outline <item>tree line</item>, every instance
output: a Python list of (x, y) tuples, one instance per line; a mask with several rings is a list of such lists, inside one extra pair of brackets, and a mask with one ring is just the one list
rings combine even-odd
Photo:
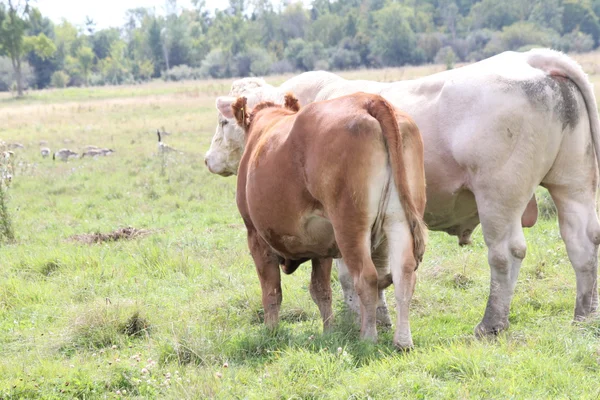
[(301, 2), (260, 0), (230, 0), (227, 9), (209, 12), (202, 0), (192, 0), (192, 8), (180, 8), (176, 0), (166, 0), (164, 16), (149, 8), (128, 9), (122, 26), (98, 30), (90, 17), (80, 28), (65, 20), (55, 24), (26, 0), (0, 0), (0, 90), (14, 90), (21, 95), (26, 88), (36, 88), (136, 83), (158, 78), (173, 80), (261, 75), (320, 69), (333, 70), (429, 63), (446, 63), (449, 67), (457, 61), (477, 61), (507, 50), (522, 50), (539, 46), (551, 47), (567, 52), (586, 52), (600, 46), (600, 0), (314, 0), (306, 8)]

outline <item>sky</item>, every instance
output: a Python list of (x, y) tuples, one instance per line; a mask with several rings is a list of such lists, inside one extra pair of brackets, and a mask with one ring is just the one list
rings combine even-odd
[[(50, 18), (53, 22), (58, 23), (64, 18), (70, 22), (77, 26), (83, 26), (87, 16), (91, 17), (96, 23), (96, 29), (103, 29), (109, 27), (119, 27), (125, 24), (125, 14), (128, 9), (143, 7), (154, 7), (157, 14), (164, 14), (165, 6), (165, 0), (35, 0), (30, 3), (41, 10), (42, 15)], [(222, 9), (227, 7), (229, 3), (227, 0), (205, 0), (205, 5), (208, 10), (212, 11), (216, 8)], [(191, 8), (192, 4), (191, 0), (177, 0), (178, 7)]]

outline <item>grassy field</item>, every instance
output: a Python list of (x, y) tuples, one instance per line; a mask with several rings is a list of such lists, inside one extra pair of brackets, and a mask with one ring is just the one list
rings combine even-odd
[[(293, 276), (284, 276), (281, 328), (270, 334), (261, 324), (262, 310), (259, 283), (246, 246), (245, 231), (234, 202), (235, 179), (212, 176), (202, 162), (215, 126), (214, 96), (227, 93), (230, 81), (159, 83), (129, 87), (33, 91), (24, 101), (0, 97), (0, 139), (22, 142), (26, 148), (17, 151), (16, 174), (8, 196), (17, 241), (0, 246), (0, 399), (120, 398), (240, 398), (347, 399), (564, 398), (591, 399), (600, 397), (600, 322), (572, 325), (576, 281), (552, 216), (526, 231), (528, 247), (512, 307), (509, 331), (494, 341), (477, 341), (471, 333), (483, 314), (489, 287), (489, 268), (480, 228), (475, 232), (473, 245), (460, 249), (455, 238), (433, 232), (419, 275), (411, 316), (415, 350), (402, 355), (392, 348), (392, 332), (382, 332), (377, 346), (358, 341), (358, 329), (345, 317), (340, 287), (334, 272), (336, 326), (332, 334), (322, 335), (319, 313), (308, 292), (310, 269), (302, 266)], [(52, 162), (39, 156), (39, 140), (47, 140), (51, 149), (97, 145), (117, 150), (111, 157)], [(133, 240), (88, 245), (73, 239), (74, 235), (109, 231), (130, 226), (150, 231)], [(349, 77), (389, 80), (409, 78), (442, 70), (442, 66), (345, 73)], [(160, 127), (171, 133), (163, 140), (183, 154), (157, 155), (155, 130)], [(385, 292), (394, 314), (392, 289)], [(277, 84), (287, 77), (273, 77), (267, 80)], [(591, 60), (585, 67), (595, 74)]]

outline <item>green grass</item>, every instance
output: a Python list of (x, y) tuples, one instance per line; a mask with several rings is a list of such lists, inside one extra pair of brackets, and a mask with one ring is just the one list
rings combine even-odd
[[(318, 310), (308, 294), (309, 267), (283, 278), (282, 322), (275, 333), (263, 328), (259, 283), (246, 246), (245, 231), (235, 205), (235, 179), (212, 176), (202, 162), (215, 126), (214, 98), (217, 91), (227, 92), (228, 81), (181, 84), (156, 83), (130, 88), (71, 89), (35, 93), (24, 101), (7, 100), (0, 105), (0, 138), (24, 143), (27, 148), (17, 151), (16, 171), (8, 199), (17, 241), (0, 246), (0, 399), (116, 398), (120, 397), (165, 399), (230, 398), (394, 399), (436, 398), (597, 398), (600, 394), (600, 321), (572, 325), (576, 283), (550, 205), (544, 204), (545, 218), (526, 232), (528, 247), (512, 307), (509, 331), (494, 341), (477, 341), (471, 332), (482, 317), (489, 287), (489, 271), (480, 228), (475, 231), (473, 245), (459, 249), (456, 238), (433, 232), (419, 276), (410, 316), (415, 347), (410, 353), (397, 353), (392, 346), (392, 331), (382, 332), (377, 346), (359, 341), (357, 328), (345, 317), (340, 286), (334, 273), (336, 327), (331, 334), (323, 335)], [(39, 157), (38, 142), (46, 139), (52, 149), (67, 147), (77, 149), (89, 144), (115, 148), (116, 153), (105, 158), (57, 162)], [(150, 235), (135, 240), (89, 245), (70, 240), (76, 234), (110, 231), (127, 226), (154, 230)], [(185, 152), (164, 158), (157, 155), (155, 129), (162, 126), (171, 133), (164, 142)], [(381, 79), (380, 71), (352, 75)], [(394, 314), (392, 289), (385, 292)]]

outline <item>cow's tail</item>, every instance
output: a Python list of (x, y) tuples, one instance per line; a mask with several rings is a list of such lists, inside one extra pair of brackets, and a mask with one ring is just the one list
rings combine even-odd
[(600, 169), (600, 119), (598, 113), (596, 100), (592, 84), (588, 80), (587, 75), (579, 64), (565, 54), (560, 52), (548, 49), (536, 49), (526, 53), (529, 66), (545, 71), (551, 76), (559, 76), (570, 79), (577, 86), (583, 97), (586, 107), (588, 115), (593, 145), (594, 145), (598, 166)]
[[(415, 198), (425, 198), (425, 191), (424, 172), (421, 174), (423, 181), (421, 185), (417, 186), (422, 193), (411, 193), (410, 187), (408, 182), (403, 151), (403, 139), (396, 116), (394, 108), (386, 101), (383, 98), (379, 97), (367, 103), (367, 112), (379, 121), (387, 147), (393, 176), (397, 191), (399, 195), (401, 204), (407, 219), (413, 239), (413, 253), (418, 266), (422, 259), (424, 253), (427, 240), (427, 230), (423, 218), (423, 209), (419, 210), (414, 201)], [(402, 126), (411, 129), (415, 129), (418, 134), (416, 126), (412, 120), (407, 119), (407, 123)], [(421, 161), (419, 168), (424, 169), (423, 164)]]

